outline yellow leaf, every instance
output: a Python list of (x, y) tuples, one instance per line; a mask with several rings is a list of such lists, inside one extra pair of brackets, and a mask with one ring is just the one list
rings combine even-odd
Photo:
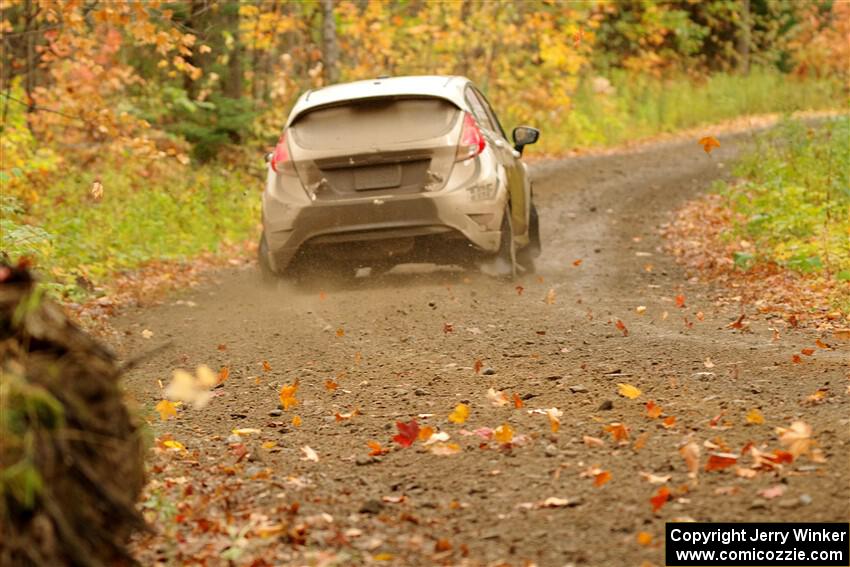
[(185, 449), (184, 445), (178, 441), (172, 440), (166, 440), (161, 444), (165, 447), (170, 449), (181, 450)]
[(298, 416), (297, 415), (293, 417), (292, 422), (291, 422), (294, 427), (300, 427), (302, 423), (302, 419)]
[(161, 400), (156, 406), (156, 411), (159, 412), (162, 421), (167, 421), (171, 417), (176, 417), (177, 413), (175, 404), (167, 400)]
[(754, 408), (747, 413), (746, 418), (747, 423), (757, 425), (763, 424), (765, 420), (763, 415), (758, 409)]
[(277, 442), (273, 441), (267, 441), (262, 443), (262, 445), (261, 445), (263, 449), (271, 449), (277, 446)]
[(494, 438), (501, 444), (506, 444), (511, 442), (515, 433), (509, 424), (505, 423), (494, 430)]
[(629, 399), (635, 399), (641, 395), (641, 390), (632, 385), (623, 383), (618, 383), (618, 393), (623, 396)]
[(459, 424), (464, 424), (468, 417), (470, 412), (469, 408), (466, 404), (460, 403), (455, 408), (453, 412), (449, 415), (448, 420), (454, 423)]

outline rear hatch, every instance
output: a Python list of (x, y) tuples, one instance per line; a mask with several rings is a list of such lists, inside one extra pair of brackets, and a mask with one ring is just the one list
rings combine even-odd
[(290, 154), (301, 181), (317, 201), (402, 194), (442, 190), (454, 164), (461, 121), (461, 111), (449, 101), (434, 97), (382, 97), (348, 101), (344, 103), (309, 110), (295, 118), (287, 130)]

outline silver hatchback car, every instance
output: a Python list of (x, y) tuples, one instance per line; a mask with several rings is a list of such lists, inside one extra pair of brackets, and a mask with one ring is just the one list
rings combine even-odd
[(514, 129), (510, 143), (486, 98), (467, 78), (454, 76), (411, 76), (360, 81), (326, 87), (303, 94), (292, 109), (275, 151), (267, 156), (268, 174), (263, 197), (263, 231), (259, 248), (259, 264), (265, 280), (303, 274), (317, 266), (355, 268), (367, 266), (379, 271), (400, 263), (419, 262), (468, 265), (477, 262), (500, 263), (503, 275), (533, 270), (533, 260), (540, 252), (539, 224), (526, 165), (520, 160), (524, 146), (538, 141), (539, 131), (523, 125)]

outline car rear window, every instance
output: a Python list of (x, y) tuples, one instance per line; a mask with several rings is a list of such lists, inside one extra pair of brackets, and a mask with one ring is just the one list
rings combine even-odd
[(289, 128), (296, 144), (306, 149), (331, 149), (380, 148), (437, 137), (446, 134), (454, 124), (459, 109), (445, 99), (430, 98), (384, 98), (363, 100), (314, 110), (301, 115)]

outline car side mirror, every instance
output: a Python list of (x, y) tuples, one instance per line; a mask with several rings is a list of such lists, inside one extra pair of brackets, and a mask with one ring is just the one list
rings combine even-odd
[(518, 126), (513, 130), (512, 134), (515, 150), (522, 154), (524, 146), (536, 143), (539, 138), (540, 133), (537, 129), (527, 126)]

